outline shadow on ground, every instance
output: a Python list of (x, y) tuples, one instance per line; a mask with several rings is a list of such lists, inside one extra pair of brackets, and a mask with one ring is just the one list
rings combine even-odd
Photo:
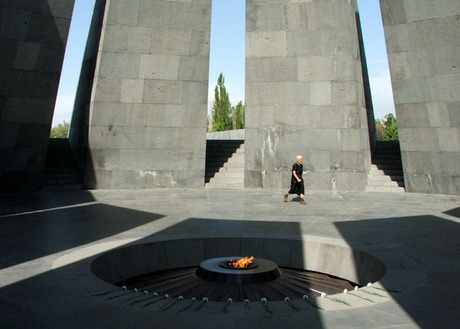
[[(458, 282), (460, 275), (460, 239), (460, 224), (434, 216), (415, 216), (343, 222), (336, 222), (335, 225), (342, 236), (352, 248), (362, 248), (363, 244), (376, 245), (414, 259), (418, 265), (427, 275), (428, 281), (426, 285), (408, 293), (401, 294), (393, 291), (405, 287), (395, 287), (393, 282), (386, 282), (385, 277), (381, 282), (391, 293), (392, 297), (413, 320), (421, 328), (451, 328), (454, 323), (460, 324), (460, 290)], [(412, 272), (413, 268), (404, 268), (408, 265), (393, 262), (387, 265), (391, 270)], [(451, 215), (458, 214), (460, 207), (446, 212)], [(387, 314), (390, 323), (391, 315)], [(409, 286), (410, 282), (405, 283)]]
[[(452, 323), (459, 323), (459, 305), (460, 249), (459, 241), (460, 227), (455, 222), (433, 216), (418, 216), (335, 222), (335, 226), (347, 243), (352, 247), (372, 254), (376, 247), (410, 258), (428, 277), (426, 285), (404, 294), (392, 293), (393, 300), (413, 319), (412, 323), (401, 323), (393, 301), (364, 308), (337, 312), (323, 312), (303, 304), (301, 311), (288, 314), (281, 309), (273, 315), (266, 313), (262, 316), (223, 314), (221, 308), (196, 312), (161, 312), (147, 308), (134, 308), (115, 301), (89, 297), (96, 292), (111, 290), (113, 286), (95, 277), (90, 270), (91, 263), (97, 254), (79, 257), (76, 261), (57, 268), (49, 268), (37, 274), (15, 279), (0, 288), (0, 327), (7, 328), (206, 328), (274, 328), (278, 327), (301, 328), (333, 328), (341, 325), (348, 328), (368, 328), (371, 323), (375, 327), (413, 325), (423, 328), (453, 327)], [(191, 218), (154, 233), (148, 233), (148, 224), (160, 219), (164, 215), (101, 204), (84, 204), (80, 206), (70, 200), (76, 206), (63, 209), (53, 209), (46, 207), (30, 207), (37, 209), (48, 209), (44, 212), (22, 213), (0, 218), (2, 268), (6, 271), (29, 262), (30, 268), (24, 267), (19, 274), (33, 273), (35, 266), (50, 266), (40, 263), (40, 258), (76, 249), (83, 249), (92, 244), (97, 247), (100, 240), (120, 242), (120, 246), (145, 243), (197, 235), (209, 237), (233, 237), (241, 234), (267, 237), (273, 237), (274, 243), (270, 248), (277, 248), (275, 241), (277, 236), (296, 239), (301, 237), (299, 222), (254, 221), (200, 218)], [(123, 236), (140, 239), (126, 245), (118, 234), (132, 232)], [(390, 269), (412, 270), (404, 264), (390, 263)], [(169, 250), (170, 256), (180, 255), (181, 250)], [(458, 214), (458, 208), (445, 212), (451, 214)], [(219, 246), (209, 254), (219, 255)], [(87, 196), (83, 193), (80, 200), (86, 200)], [(388, 284), (387, 289), (396, 288)], [(383, 277), (382, 283), (389, 284)], [(254, 308), (262, 307), (259, 302)]]
[[(0, 327), (5, 328), (19, 327), (24, 328), (178, 328), (186, 326), (190, 328), (211, 328), (217, 325), (221, 328), (234, 328), (235, 324), (244, 327), (272, 326), (275, 322), (282, 326), (285, 316), (271, 317), (267, 312), (263, 318), (247, 316), (226, 318), (220, 308), (214, 311), (188, 312), (178, 314), (169, 312), (161, 313), (157, 310), (136, 308), (121, 304), (119, 301), (108, 302), (104, 299), (88, 297), (96, 292), (117, 288), (102, 281), (89, 271), (94, 255), (46, 272), (0, 287)], [(16, 254), (3, 258), (3, 268), (36, 260), (42, 257), (81, 246), (131, 230), (161, 218), (161, 215), (104, 205), (96, 204), (36, 214), (29, 214), (7, 218), (0, 221), (0, 231), (7, 234), (8, 238), (2, 240), (2, 250), (17, 250)], [(169, 236), (177, 238), (196, 234), (209, 235), (230, 236), (247, 235), (251, 232), (259, 236), (284, 236), (295, 239), (300, 237), (299, 222), (285, 222), (281, 223), (261, 221), (223, 220), (196, 218), (191, 218), (156, 233), (147, 235), (133, 243), (126, 244), (121, 247), (137, 244), (148, 243), (156, 238)], [(228, 244), (234, 243), (236, 239), (224, 239), (209, 246), (206, 257), (224, 257), (229, 249)], [(318, 310), (305, 303), (310, 324), (317, 328), (321, 328), (321, 321)], [(264, 248), (276, 248), (280, 251), (287, 246), (277, 245), (277, 240), (273, 238), (273, 244), (253, 247), (263, 253)], [(166, 250), (167, 258), (181, 257), (180, 250)], [(234, 245), (229, 248), (237, 253), (241, 246)], [(207, 319), (212, 319), (211, 325), (202, 324)], [(263, 308), (259, 303), (254, 303), (254, 307)], [(28, 228), (17, 231), (17, 227)]]

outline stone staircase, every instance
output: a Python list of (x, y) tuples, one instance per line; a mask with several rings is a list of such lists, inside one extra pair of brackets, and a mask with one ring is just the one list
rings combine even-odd
[(399, 142), (397, 141), (377, 141), (372, 160), (371, 168), (369, 173), (365, 191), (370, 192), (405, 192), (404, 185), (404, 180), (400, 149)]
[(206, 168), (205, 188), (226, 189), (244, 189), (244, 164), (245, 160), (244, 153), (244, 141), (234, 140), (208, 140), (207, 143)]
[(69, 140), (65, 138), (49, 138), (47, 159), (44, 176), (44, 181), (43, 190), (50, 190), (61, 191), (66, 190), (82, 190), (82, 184), (79, 175), (75, 159), (70, 146)]

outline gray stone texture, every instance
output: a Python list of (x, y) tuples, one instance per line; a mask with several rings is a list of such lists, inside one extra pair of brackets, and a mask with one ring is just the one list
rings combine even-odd
[(167, 187), (203, 187), (205, 166), (207, 97), (209, 62), (209, 47), (211, 16), (211, 0), (170, 1), (154, 0), (123, 1), (119, 0), (107, 2), (98, 55), (90, 106), (88, 153), (84, 185), (88, 188), (144, 188)]
[[(0, 328), (220, 328), (321, 328), (325, 329), (412, 328), (458, 328), (459, 285), (457, 276), (460, 270), (458, 240), (460, 232), (460, 196), (434, 195), (417, 193), (307, 192), (307, 209), (296, 202), (283, 203), (282, 198), (283, 190), (256, 189), (232, 190), (180, 189), (182, 188), (148, 190), (100, 190), (59, 193), (45, 191), (31, 198), (6, 194), (0, 201), (0, 225), (2, 253), (0, 315)], [(325, 272), (365, 285), (372, 281), (375, 288), (363, 287), (348, 294), (340, 293), (324, 298), (318, 297), (306, 287), (305, 293), (324, 310), (317, 310), (295, 293), (287, 292), (299, 311), (284, 301), (269, 301), (273, 314), (268, 313), (259, 301), (267, 293), (250, 297), (249, 310), (236, 298), (226, 314), (223, 310), (225, 303), (211, 301), (196, 311), (206, 293), (193, 289), (197, 300), (193, 307), (183, 311), (192, 302), (188, 297), (166, 310), (182, 292), (181, 286), (156, 292), (162, 295), (169, 293), (170, 300), (151, 299), (141, 304), (130, 304), (135, 299), (152, 298), (155, 291), (149, 288), (149, 296), (142, 297), (142, 292), (124, 291), (110, 283), (138, 274), (197, 265), (202, 261), (214, 257), (251, 256), (274, 260), (281, 266)], [(334, 301), (334, 297), (348, 302), (350, 306)]]
[(92, 264), (92, 269), (96, 275), (103, 280), (112, 284), (147, 273), (178, 268), (193, 267), (205, 260), (223, 257), (241, 257), (241, 255), (255, 255), (256, 259), (269, 259), (281, 267), (288, 267), (330, 274), (364, 286), (369, 282), (379, 281), (384, 276), (386, 269), (381, 260), (367, 253), (352, 249), (343, 244), (333, 244), (326, 242), (321, 242), (317, 239), (305, 239), (255, 238), (241, 238), (235, 237), (227, 238), (220, 237), (216, 238), (191, 238), (176, 240), (169, 240), (158, 242), (152, 242), (114, 249), (96, 258)]
[(246, 109), (245, 146), (246, 152), (245, 187), (289, 188), (291, 167), (297, 154), (303, 154), (306, 189), (344, 190), (364, 190), (370, 163), (370, 156), (366, 109), (356, 19), (356, 1), (294, 1), (246, 1)]
[[(206, 144), (206, 119), (211, 11), (212, 0), (96, 0), (91, 27), (84, 57), (69, 137), (87, 188), (203, 187)], [(370, 151), (373, 146), (371, 109), (360, 37), (356, 1), (286, 0), (246, 0), (246, 82), (245, 187), (288, 188), (291, 167), (297, 154), (303, 154), (306, 188), (314, 190), (364, 190), (370, 165)], [(400, 135), (406, 190), (414, 192), (460, 194), (460, 128), (459, 21), (460, 3), (455, 0), (428, 1), (380, 0)], [(1, 1), (0, 12), (0, 190), (34, 190), (40, 187), (45, 165), (49, 132), (74, 1)]]
[(1, 1), (0, 10), (0, 171), (0, 190), (35, 190), (39, 188), (42, 180), (54, 107), (74, 1)]
[(412, 192), (460, 194), (460, 97), (458, 91), (460, 87), (460, 56), (459, 18), (460, 2), (452, 0), (428, 1), (380, 0), (393, 88), (403, 164), (406, 190)]
[[(89, 110), (97, 57), (105, 9), (106, 0), (96, 0), (88, 35), (86, 46), (83, 58), (79, 81), (77, 89), (69, 134), (69, 140), (74, 154), (77, 160), (80, 177), (84, 177), (86, 162), (86, 156), (88, 148), (89, 114)], [(113, 122), (120, 124), (125, 122), (126, 112), (124, 104), (104, 104), (114, 113), (109, 116), (103, 114), (110, 111), (100, 111), (93, 116), (93, 120), (97, 121), (101, 121), (108, 125)]]

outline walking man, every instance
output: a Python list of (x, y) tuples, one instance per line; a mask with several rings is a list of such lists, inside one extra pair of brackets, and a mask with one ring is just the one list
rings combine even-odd
[(305, 205), (306, 203), (304, 199), (304, 183), (302, 178), (303, 168), (302, 161), (302, 157), (303, 156), (299, 155), (296, 158), (296, 163), (293, 164), (292, 168), (291, 185), (290, 189), (287, 194), (284, 195), (284, 202), (288, 202), (288, 198), (289, 194), (296, 194), (301, 197), (300, 204)]

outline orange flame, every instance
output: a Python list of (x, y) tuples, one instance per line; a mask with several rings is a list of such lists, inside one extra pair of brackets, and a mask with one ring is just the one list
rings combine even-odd
[(237, 261), (233, 260), (230, 260), (230, 264), (235, 268), (243, 268), (247, 267), (254, 262), (251, 261), (255, 258), (252, 255), (250, 258), (246, 257), (242, 258), (241, 259)]

